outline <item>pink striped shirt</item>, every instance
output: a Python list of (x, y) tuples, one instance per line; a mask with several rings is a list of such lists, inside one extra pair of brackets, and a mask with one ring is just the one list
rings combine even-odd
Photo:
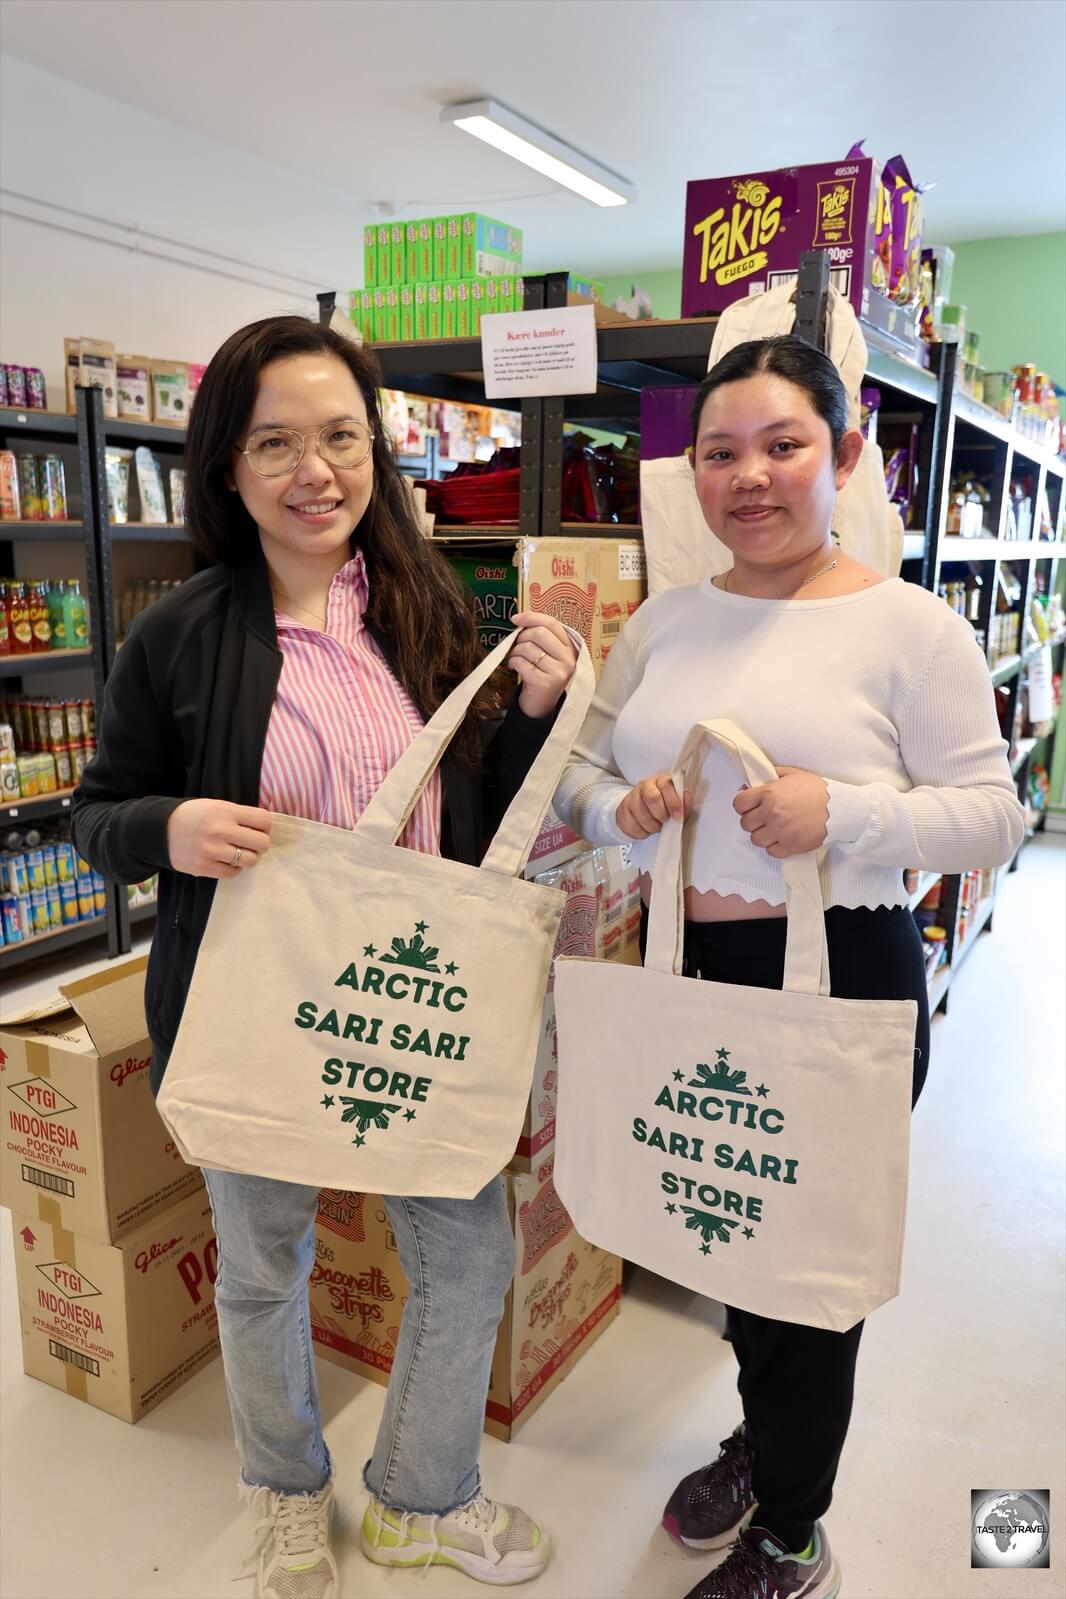
[[(393, 675), (363, 622), (369, 594), (365, 561), (361, 551), (336, 574), (329, 591), (324, 634), (275, 610), (278, 645), (283, 653), (282, 670), (268, 728), (260, 779), (260, 805), (276, 812), (351, 830), (388, 772), (424, 723), (408, 694)], [(405, 846), (431, 855), (440, 853), (441, 783), (439, 770), (427, 785), (399, 841)]]

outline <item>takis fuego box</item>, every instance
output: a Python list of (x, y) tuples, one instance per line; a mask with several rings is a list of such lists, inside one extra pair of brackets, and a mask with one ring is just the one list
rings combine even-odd
[[(568, 1373), (620, 1309), (621, 1260), (579, 1238), (554, 1189), (550, 1158), (529, 1174), (506, 1173), (507, 1197), (516, 1246), (516, 1270), (497, 1337), (484, 1430), (506, 1441)], [(317, 1351), (323, 1358), (383, 1384), (389, 1380), (408, 1289), (384, 1206), (377, 1196), (325, 1189), (320, 1197), (316, 1236), (316, 1258), (310, 1280), (312, 1331)]]
[(118, 1246), (81, 1238), (34, 1215), (15, 1213), (12, 1217), (22, 1332), (24, 1370), (27, 1374), (130, 1423), (137, 1421), (219, 1353), (214, 1288), (217, 1271), (217, 1248), (208, 1196), (201, 1190), (127, 1236)]
[(151, 1050), (144, 1013), (145, 956), (61, 987), (59, 997), (32, 1010), (7, 1017), (0, 1031), (0, 1200), (14, 1211), (103, 1244), (119, 1241), (161, 1211), (201, 1189), (200, 1173), (183, 1162), (155, 1107), (149, 1081)]
[(797, 273), (801, 254), (820, 249), (829, 253), (831, 280), (859, 316), (868, 316), (873, 295), (888, 290), (886, 261), (877, 248), (878, 234), (886, 229), (888, 213), (879, 167), (871, 158), (860, 156), (843, 161), (689, 182), (687, 190), (681, 314), (684, 318), (718, 314), (736, 300), (789, 282)]

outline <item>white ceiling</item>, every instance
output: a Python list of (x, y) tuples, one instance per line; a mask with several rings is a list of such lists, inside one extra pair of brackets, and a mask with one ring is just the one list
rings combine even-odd
[[(926, 197), (926, 237), (946, 241), (1056, 231), (1066, 226), (1063, 161), (1066, 6), (1059, 0), (644, 0), (224, 0), (3, 0), (2, 50), (91, 90), (268, 162), (351, 197), (353, 223), (370, 220), (369, 204), (384, 201), (404, 217), (478, 208), (524, 228), (527, 267), (627, 273), (680, 263), (686, 180), (841, 158), (859, 137), (879, 160), (902, 151), (917, 181), (935, 185)], [(628, 207), (600, 211), (437, 119), (441, 105), (492, 95), (636, 183), (640, 198)], [(285, 229), (286, 194), (278, 192), (277, 227)], [(112, 150), (94, 158), (113, 162), (120, 183), (121, 163)]]

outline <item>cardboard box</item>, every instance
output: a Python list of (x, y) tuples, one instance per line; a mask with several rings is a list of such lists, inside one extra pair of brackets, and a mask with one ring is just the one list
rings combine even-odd
[(201, 1190), (113, 1245), (88, 1240), (29, 1214), (12, 1215), (25, 1372), (127, 1422), (136, 1422), (219, 1352), (214, 1294), (218, 1255), (208, 1196)]
[(643, 543), (632, 539), (554, 537), (518, 540), (515, 559), (519, 567), (519, 608), (547, 612), (580, 632), (589, 648), (597, 678), (625, 623), (647, 595), (646, 564)]
[(414, 340), (424, 340), (428, 338), (428, 300), (429, 284), (422, 282), (415, 285), (414, 292)]
[[(484, 1430), (508, 1440), (582, 1356), (618, 1312), (621, 1292), (621, 1260), (579, 1239), (554, 1189), (550, 1159), (529, 1174), (505, 1173), (509, 1208), (516, 1241), (516, 1272), (496, 1342)], [(316, 1237), (316, 1261), (310, 1279), (312, 1333), (319, 1356), (375, 1381), (388, 1383), (408, 1288), (381, 1198), (326, 1189), (320, 1198)]]
[(433, 245), (432, 268), (433, 281), (442, 282), (447, 278), (448, 250), (448, 228), (449, 218), (445, 216), (432, 218), (432, 231)]
[(360, 297), (359, 316), (359, 325), (365, 343), (371, 344), (376, 341), (375, 291), (371, 289), (363, 291)]
[(825, 249), (831, 257), (831, 279), (859, 316), (867, 316), (873, 285), (880, 171), (873, 159), (861, 157), (828, 163), (690, 182), (687, 189), (681, 313), (684, 318), (717, 314), (739, 298), (786, 283), (796, 274), (802, 252)]
[(0, 1031), (0, 1117), (4, 1134), (0, 1152), (0, 1201), (14, 1212), (103, 1244), (117, 1241), (203, 1186), (199, 1171), (183, 1163), (157, 1111), (149, 1082), (151, 1051), (144, 1014), (144, 957), (115, 964), (95, 975), (62, 986), (57, 999), (6, 1019)]
[(567, 899), (554, 949), (543, 1008), (532, 1086), (524, 1124), (510, 1168), (526, 1172), (548, 1156), (555, 1139), (558, 1067), (554, 989), (555, 960), (560, 954), (639, 964), (640, 894), (639, 874), (630, 862), (630, 852), (624, 845), (590, 849), (554, 868), (536, 873), (535, 881), (566, 891)]
[(504, 555), (448, 555), (449, 562), (473, 599), (479, 638), (487, 652), (514, 631), (509, 621), (517, 610), (518, 574), (509, 551)]
[(426, 337), (432, 341), (439, 341), (443, 336), (443, 284), (435, 282), (427, 285), (426, 316)]
[(446, 340), (458, 337), (458, 284), (453, 281), (447, 281), (441, 285), (442, 313), (442, 337)]
[(383, 288), (389, 285), (391, 266), (391, 224), (379, 224), (377, 231), (377, 269), (375, 283), (375, 288)]
[(401, 341), (411, 341), (415, 338), (414, 325), (414, 285), (404, 285), (399, 292), (399, 336)]
[(421, 219), (407, 224), (407, 283), (413, 285), (433, 281), (433, 246), (432, 219)]

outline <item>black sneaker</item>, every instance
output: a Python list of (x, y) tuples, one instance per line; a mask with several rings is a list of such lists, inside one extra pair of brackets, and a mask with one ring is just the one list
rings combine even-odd
[(725, 1561), (693, 1588), (685, 1599), (839, 1599), (841, 1572), (832, 1555), (823, 1528), (819, 1522), (814, 1529), (812, 1555), (803, 1560), (787, 1550), (765, 1529), (749, 1526)]
[(678, 1485), (665, 1508), (662, 1524), (670, 1535), (691, 1549), (708, 1550), (723, 1547), (733, 1541), (748, 1522), (756, 1507), (751, 1483), (753, 1452), (747, 1436), (746, 1424), (742, 1422), (727, 1439), (722, 1440), (720, 1456), (709, 1465), (686, 1476)]

